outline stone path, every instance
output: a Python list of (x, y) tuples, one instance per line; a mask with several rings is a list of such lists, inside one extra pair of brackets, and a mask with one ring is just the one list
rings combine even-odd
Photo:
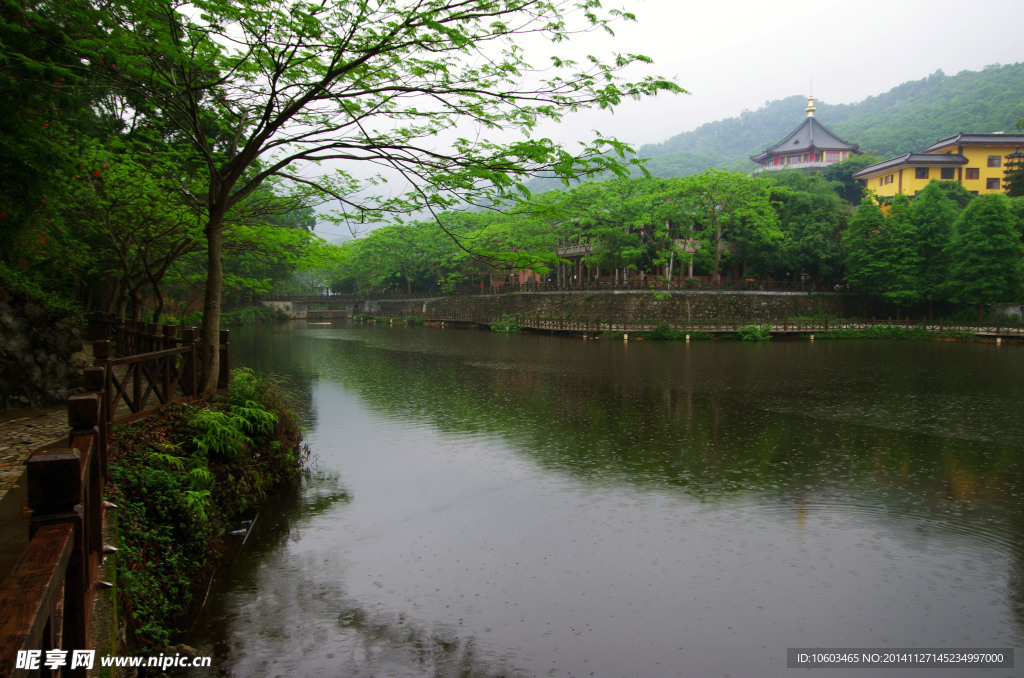
[(66, 446), (65, 442), (70, 429), (67, 422), (67, 406), (55, 406), (51, 408), (35, 408), (31, 410), (16, 410), (0, 414), (0, 501), (14, 487), (22, 481), (26, 461), (32, 451), (54, 443), (58, 446)]

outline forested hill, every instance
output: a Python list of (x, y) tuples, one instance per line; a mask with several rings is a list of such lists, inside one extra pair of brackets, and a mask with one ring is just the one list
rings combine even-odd
[[(831, 105), (824, 101), (816, 101), (816, 117), (841, 138), (860, 145), (862, 150), (885, 158), (921, 149), (944, 137), (960, 132), (985, 133), (1014, 130), (1014, 123), (1024, 116), (1024, 63), (1002, 66), (990, 66), (979, 72), (965, 71), (950, 77), (938, 71), (927, 78), (902, 84), (887, 92), (854, 104)], [(638, 154), (648, 159), (647, 168), (655, 175), (667, 177), (693, 174), (711, 167), (744, 170), (754, 169), (749, 158), (787, 135), (806, 116), (807, 95), (796, 95), (771, 102), (756, 111), (745, 111), (736, 117), (705, 124), (692, 131), (677, 135), (664, 142), (641, 147)]]

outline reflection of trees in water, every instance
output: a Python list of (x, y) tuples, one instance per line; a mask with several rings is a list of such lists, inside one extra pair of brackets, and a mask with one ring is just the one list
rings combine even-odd
[(277, 552), (287, 541), (296, 540), (303, 524), (337, 506), (350, 500), (340, 481), (338, 473), (318, 473), (309, 476), (303, 486), (295, 485), (283, 489), (265, 501), (256, 516), (251, 535), (243, 545), (228, 543), (228, 548), (236, 550), (233, 559), (215, 572), (206, 606), (197, 613), (199, 617), (185, 642), (193, 639), (206, 643), (213, 648), (214, 656), (223, 659), (228, 651), (228, 624), (226, 607), (229, 603), (228, 595), (237, 591), (256, 590), (259, 569), (267, 556)]
[[(589, 364), (581, 366), (580, 342), (531, 343), (528, 357), (481, 356), (478, 352), (417, 351), (359, 341), (295, 341), (287, 335), (266, 345), (254, 343), (266, 364), (286, 367), (310, 403), (313, 380), (330, 379), (359, 394), (368, 407), (397, 416), (427, 421), (439, 431), (500, 437), (541, 466), (588, 481), (632, 483), (682, 492), (702, 500), (725, 496), (754, 496), (776, 506), (793, 508), (797, 524), (820, 508), (886, 523), (892, 534), (913, 541), (922, 522), (931, 534), (958, 534), (1010, 552), (1009, 601), (1024, 634), (1024, 467), (1018, 436), (970, 420), (968, 412), (951, 422), (948, 438), (917, 420), (933, 400), (909, 395), (942, 391), (942, 379), (919, 367), (897, 362), (887, 375), (906, 386), (893, 390), (872, 370), (839, 373), (831, 346), (810, 356), (804, 345), (771, 349), (773, 361), (761, 362), (757, 352), (727, 351), (729, 358), (713, 366), (689, 364), (682, 346), (669, 350), (623, 351), (621, 344), (601, 346), (584, 354)], [(507, 676), (480, 659), (474, 638), (459, 638), (449, 630), (414, 626), (407, 620), (378, 615), (350, 601), (342, 605), (337, 626), (356, 633), (362, 654), (395, 653), (442, 676)], [(328, 510), (339, 498), (310, 495), (290, 518), (286, 510), (272, 540), (260, 544), (258, 554), (271, 552), (302, 527), (302, 515)], [(871, 418), (886, 411), (906, 421)], [(460, 332), (455, 341), (483, 338)]]
[[(338, 609), (336, 629), (342, 636), (352, 635), (353, 639), (332, 661), (338, 664), (330, 668), (343, 672), (347, 669), (400, 664), (428, 669), (435, 678), (524, 678), (528, 674), (502, 668), (495, 662), (480, 656), (475, 637), (460, 638), (455, 630), (444, 626), (434, 628), (410, 622), (404, 615), (374, 613), (362, 607), (333, 581), (316, 581), (315, 591), (297, 588), (284, 593), (270, 593), (297, 599), (286, 611), (301, 615), (313, 601), (327, 600)], [(304, 525), (350, 500), (335, 474), (317, 474), (302, 491), (290, 491), (276, 497), (265, 505), (260, 513), (259, 528), (236, 561), (221, 571), (209, 603), (192, 635), (200, 654), (212, 655), (214, 667), (229, 675), (236, 661), (231, 644), (238, 634), (230, 629), (240, 605), (255, 604), (260, 596), (261, 588), (299, 587), (299, 581), (262, 581), (261, 574), (266, 561), (282, 551), (287, 541), (297, 541)], [(296, 651), (294, 647), (278, 648), (277, 643), (290, 641), (279, 633), (278, 624), (288, 625), (288, 620), (271, 619), (256, 609), (254, 620), (247, 624), (249, 641), (255, 642), (256, 661), (282, 658), (279, 653)]]
[(289, 389), (304, 426), (312, 423), (312, 384), (316, 377), (306, 356), (292, 348), (295, 332), (289, 330), (287, 325), (265, 325), (234, 329), (231, 333), (232, 362), (236, 366), (243, 366), (274, 375)]
[[(896, 361), (882, 380), (877, 369), (837, 367), (833, 348), (812, 356), (805, 344), (772, 351), (772, 361), (724, 346), (726, 359), (714, 365), (688, 363), (680, 346), (668, 361), (668, 350), (634, 351), (625, 358), (621, 347), (601, 346), (587, 357), (594, 362), (581, 367), (573, 353), (584, 351), (577, 342), (563, 341), (550, 355), (532, 351), (529, 356), (468, 361), (463, 356), (382, 350), (366, 344), (350, 345), (345, 367), (331, 376), (359, 394), (370, 407), (426, 421), (443, 432), (495, 435), (549, 470), (596, 482), (621, 482), (678, 490), (702, 500), (728, 496), (754, 496), (775, 506), (794, 507), (796, 521), (819, 508), (888, 525), (891, 533), (912, 542), (923, 537), (914, 530), (925, 522), (929, 534), (951, 534), (1011, 553), (1013, 610), (1024, 620), (1024, 556), (1018, 544), (1024, 542), (1024, 462), (1018, 440), (1001, 429), (990, 430), (1002, 415), (988, 412), (975, 423), (966, 411), (950, 424), (947, 437), (938, 433), (934, 417), (923, 426), (919, 417), (939, 399), (948, 410), (959, 398), (937, 374), (920, 364)], [(327, 351), (319, 357), (325, 365), (338, 358)], [(943, 349), (927, 345), (921, 349), (927, 356)], [(878, 420), (876, 412), (891, 413), (892, 419)]]
[[(700, 495), (748, 491), (774, 491), (795, 485), (805, 489), (883, 479), (940, 500), (936, 482), (953, 497), (1001, 501), (1008, 479), (1022, 475), (1017, 446), (992, 442), (980, 454), (970, 442), (913, 431), (912, 423), (867, 421), (857, 400), (884, 401), (896, 398), (870, 378), (859, 384), (847, 378), (842, 387), (808, 385), (805, 373), (795, 386), (785, 381), (785, 375), (808, 367), (756, 359), (757, 355), (725, 351), (728, 359), (717, 365), (689, 365), (679, 347), (671, 363), (666, 350), (623, 358), (623, 352), (601, 347), (591, 366), (581, 367), (574, 355), (581, 343), (564, 340), (547, 355), (536, 350), (525, 359), (466, 360), (462, 355), (390, 350), (345, 341), (344, 369), (338, 369), (339, 351), (317, 351), (318, 370), (359, 393), (372, 408), (426, 420), (443, 432), (498, 435), (545, 466), (585, 477), (616, 478), (636, 483), (674, 485)], [(923, 386), (921, 371), (902, 368), (914, 388), (935, 387), (934, 377)], [(826, 382), (837, 377), (822, 365), (814, 365)]]
[[(1024, 636), (1024, 545), (1019, 543), (1012, 550), (1012, 561), (1008, 579), (1008, 596), (1019, 634)], [(1019, 535), (1024, 534), (1024, 518), (1019, 511), (1013, 515), (1015, 526), (1015, 534)]]
[(459, 638), (454, 630), (446, 627), (432, 628), (412, 623), (403, 615), (372, 615), (357, 605), (343, 607), (337, 618), (338, 627), (347, 630), (356, 630), (359, 634), (359, 646), (364, 660), (400, 653), (399, 662), (431, 670), (433, 678), (525, 678), (531, 674), (497, 667), (496, 663), (479, 656), (475, 637)]

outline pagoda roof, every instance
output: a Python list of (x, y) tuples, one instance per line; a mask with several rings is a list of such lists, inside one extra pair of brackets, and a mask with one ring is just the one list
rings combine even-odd
[(922, 151), (924, 153), (933, 153), (938, 150), (952, 146), (969, 145), (1024, 145), (1024, 135), (1018, 134), (989, 133), (985, 134), (966, 134), (961, 132), (956, 135), (938, 141)]
[(912, 153), (907, 153), (866, 167), (851, 175), (856, 179), (869, 177), (876, 174), (904, 166), (960, 166), (968, 164), (968, 159), (960, 154)]
[(754, 162), (760, 164), (771, 156), (789, 154), (813, 150), (844, 151), (859, 153), (859, 145), (848, 143), (837, 136), (812, 116), (808, 116), (803, 122), (786, 137), (773, 146), (759, 154), (749, 158)]

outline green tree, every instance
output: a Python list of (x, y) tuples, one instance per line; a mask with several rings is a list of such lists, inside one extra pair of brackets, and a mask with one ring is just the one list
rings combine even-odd
[(770, 247), (750, 252), (747, 258), (758, 275), (770, 275), (778, 279), (792, 279), (801, 273), (834, 281), (841, 276), (843, 268), (842, 235), (851, 214), (851, 208), (836, 192), (834, 183), (826, 180), (819, 173), (804, 173), (797, 170), (781, 170), (771, 174), (778, 187), (773, 189), (772, 198), (784, 238)]
[(883, 288), (885, 276), (881, 253), (883, 247), (882, 234), (885, 227), (885, 216), (878, 204), (870, 196), (865, 196), (850, 220), (843, 238), (843, 244), (845, 256), (846, 280), (854, 290), (866, 293), (877, 293)]
[[(478, 131), (531, 130), (542, 119), (558, 120), (567, 112), (589, 107), (612, 108), (625, 98), (681, 91), (673, 82), (653, 77), (625, 83), (616, 73), (645, 56), (618, 54), (610, 64), (591, 58), (584, 66), (564, 57), (552, 57), (547, 78), (527, 61), (519, 39), (530, 34), (559, 43), (579, 31), (608, 29), (611, 21), (633, 16), (612, 10), (602, 17), (594, 0), (425, 0), (412, 4), (397, 0), (321, 3), (300, 1), (277, 5), (201, 0), (192, 11), (151, 0), (131, 0), (100, 16), (110, 35), (102, 46), (78, 45), (78, 52), (163, 119), (203, 163), (208, 181), (202, 194), (208, 255), (202, 338), (204, 347), (216, 346), (223, 278), (224, 229), (232, 209), (271, 177), (280, 177), (322, 199), (337, 200), (336, 219), (362, 221), (390, 211), (405, 213), (425, 206), (444, 209), (466, 199), (501, 198), (524, 190), (521, 181), (544, 170), (565, 177), (606, 170), (624, 172), (622, 144), (599, 136), (575, 156), (547, 139), (484, 141)], [(393, 171), (413, 187), (400, 198), (382, 198), (359, 192), (353, 164)], [(216, 385), (218, 351), (205, 349), (202, 359), (205, 391)], [(337, 170), (316, 176), (307, 168), (330, 162)], [(452, 137), (450, 151), (438, 150), (434, 136)]]
[(1024, 293), (1024, 264), (1021, 257), (1023, 252), (1020, 237), (1015, 229), (1007, 198), (1000, 194), (987, 194), (974, 198), (963, 211), (954, 226), (954, 232), (948, 248), (949, 271), (946, 287), (950, 299), (956, 302), (978, 304), (978, 322), (983, 320), (984, 304), (995, 302), (1020, 302)]
[(164, 279), (185, 255), (203, 251), (205, 247), (201, 226), (201, 214), (187, 197), (188, 187), (183, 187), (176, 153), (151, 140), (143, 144), (118, 140), (116, 151), (99, 146), (82, 156), (78, 173), (73, 175), (66, 202), (66, 219), (81, 242), (90, 248), (90, 265), (88, 273), (93, 279), (113, 276), (117, 281), (114, 311), (123, 320), (130, 307), (133, 320), (141, 319), (144, 299), (152, 299), (156, 303), (151, 321), (158, 323), (165, 304)]
[(879, 261), (881, 280), (881, 296), (884, 300), (897, 306), (897, 318), (899, 318), (901, 306), (916, 302), (922, 295), (918, 278), (921, 267), (922, 259), (918, 247), (918, 234), (911, 219), (911, 203), (906, 195), (898, 195), (893, 198), (882, 231), (877, 254)]
[(762, 177), (711, 169), (682, 180), (687, 201), (686, 210), (691, 219), (692, 229), (689, 235), (700, 246), (699, 253), (713, 280), (719, 280), (722, 265), (734, 255), (739, 259), (777, 245), (783, 238), (776, 213), (771, 202), (772, 180)]
[[(90, 80), (90, 73), (74, 70), (82, 65), (67, 53), (66, 47), (74, 37), (90, 33), (98, 35), (96, 27), (82, 16), (66, 10), (62, 3), (26, 2), (2, 0), (0, 4), (0, 253), (0, 257), (22, 270), (31, 267), (18, 243), (36, 239), (37, 231), (49, 233), (48, 245), (54, 243), (53, 235), (60, 226), (63, 201), (80, 149), (79, 138), (97, 134), (101, 124), (94, 107), (103, 90)], [(54, 287), (56, 270), (46, 268), (36, 273)], [(39, 229), (48, 222), (53, 228)]]
[(864, 188), (862, 180), (853, 179), (853, 174), (868, 166), (884, 160), (873, 155), (851, 155), (847, 159), (826, 167), (823, 172), (824, 178), (831, 182), (836, 182), (835, 187), (836, 194), (853, 206), (859, 204), (863, 196)]
[(680, 214), (681, 198), (674, 182), (653, 178), (632, 178), (603, 182), (585, 183), (571, 190), (563, 202), (563, 209), (566, 215), (564, 236), (568, 243), (589, 243), (591, 250), (583, 259), (587, 265), (614, 272), (616, 276), (628, 277), (630, 270), (649, 274), (676, 254), (675, 245), (669, 234), (669, 219)]
[(953, 182), (932, 181), (916, 195), (912, 203), (909, 219), (913, 229), (913, 239), (916, 244), (919, 261), (918, 286), (922, 297), (929, 301), (929, 308), (931, 313), (932, 302), (942, 299), (947, 274), (948, 264), (946, 257), (953, 225), (960, 213), (960, 208), (951, 196), (956, 194), (946, 185)]

